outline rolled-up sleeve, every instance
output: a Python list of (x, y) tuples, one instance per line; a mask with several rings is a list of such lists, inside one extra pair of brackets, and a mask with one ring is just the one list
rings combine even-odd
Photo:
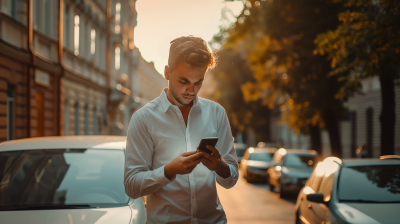
[(147, 127), (145, 116), (141, 112), (143, 111), (138, 111), (133, 114), (129, 125), (126, 143), (124, 178), (125, 191), (128, 196), (135, 199), (158, 191), (172, 181), (164, 176), (164, 166), (151, 170), (152, 165), (153, 147), (153, 142)]
[(239, 175), (238, 172), (238, 164), (236, 152), (234, 148), (233, 139), (230, 126), (225, 110), (221, 108), (218, 113), (219, 126), (217, 134), (219, 140), (216, 147), (220, 152), (222, 157), (227, 163), (230, 169), (230, 177), (226, 178), (221, 177), (216, 172), (216, 179), (218, 184), (227, 189), (231, 188), (237, 183)]

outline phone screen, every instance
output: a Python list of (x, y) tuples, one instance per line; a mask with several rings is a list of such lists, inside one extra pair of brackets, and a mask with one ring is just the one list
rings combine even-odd
[(218, 137), (207, 137), (209, 138), (204, 138), (200, 141), (199, 148), (201, 150), (209, 154), (213, 153), (208, 149), (207, 150), (206, 145), (211, 145), (215, 147), (216, 144), (218, 140)]

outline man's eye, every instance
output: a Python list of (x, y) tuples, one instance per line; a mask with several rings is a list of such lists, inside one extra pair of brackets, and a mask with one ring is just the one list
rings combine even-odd
[(199, 83), (194, 83), (197, 85), (201, 84), (203, 82), (197, 82)]
[(184, 81), (179, 81), (183, 84), (186, 84), (186, 82)]

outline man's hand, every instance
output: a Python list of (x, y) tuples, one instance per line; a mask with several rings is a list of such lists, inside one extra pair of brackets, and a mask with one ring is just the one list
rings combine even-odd
[(195, 151), (193, 152), (186, 152), (182, 154), (173, 160), (169, 163), (165, 165), (164, 169), (164, 173), (165, 177), (171, 180), (178, 174), (186, 174), (191, 173), (194, 168), (199, 164), (202, 157), (205, 153), (201, 152), (196, 153)]
[[(219, 152), (214, 146), (208, 145), (207, 144), (207, 149), (211, 150), (212, 154), (211, 155), (207, 153), (203, 153), (203, 157), (201, 158), (201, 162), (202, 162), (204, 166), (206, 166), (209, 170), (214, 171), (220, 176), (224, 178), (228, 178), (231, 175), (229, 167), (225, 160), (224, 160)], [(202, 152), (202, 151), (198, 149), (198, 152)]]

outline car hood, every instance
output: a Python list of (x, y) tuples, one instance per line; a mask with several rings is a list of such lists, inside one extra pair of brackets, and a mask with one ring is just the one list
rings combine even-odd
[(270, 164), (269, 162), (258, 161), (248, 160), (247, 162), (247, 166), (257, 168), (269, 168)]
[(400, 219), (400, 215), (399, 211), (400, 203), (389, 203), (385, 204), (381, 203), (380, 204), (372, 203), (342, 203), (338, 205), (339, 212), (351, 223), (370, 223), (372, 224), (379, 223), (383, 224), (388, 223), (397, 223)]
[(309, 168), (305, 168), (287, 167), (282, 167), (282, 172), (287, 175), (290, 176), (300, 178), (309, 178), (313, 170), (313, 167)]
[(22, 223), (41, 224), (93, 224), (124, 223), (129, 224), (131, 217), (131, 210), (129, 206), (122, 207), (107, 208), (89, 209), (77, 209), (43, 210), (30, 210), (8, 211), (0, 211), (0, 219), (2, 224)]

